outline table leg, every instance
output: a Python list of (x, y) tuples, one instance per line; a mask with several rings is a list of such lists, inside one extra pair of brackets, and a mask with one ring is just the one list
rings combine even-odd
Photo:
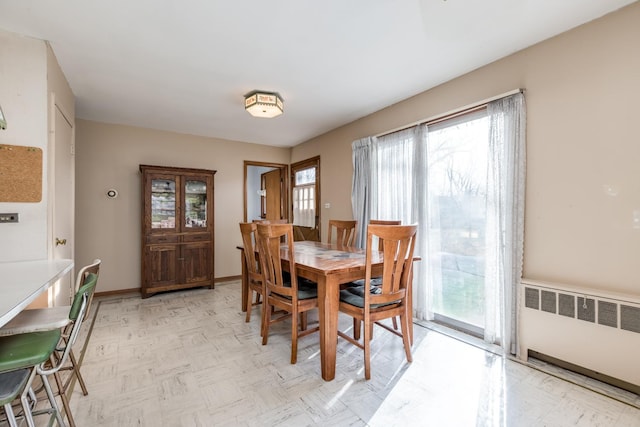
[(335, 379), (337, 339), (337, 333), (339, 301), (339, 285), (336, 280), (326, 276), (320, 276), (318, 282), (318, 303), (320, 330), (320, 351), (322, 378), (327, 381)]
[(248, 282), (248, 278), (246, 262), (244, 251), (244, 249), (240, 249), (241, 263), (242, 276), (241, 283), (241, 295), (242, 293), (241, 308), (242, 312), (247, 312), (247, 304)]

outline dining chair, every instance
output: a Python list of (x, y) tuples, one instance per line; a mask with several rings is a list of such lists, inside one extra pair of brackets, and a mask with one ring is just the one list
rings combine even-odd
[[(255, 257), (256, 231), (257, 226), (255, 221), (250, 223), (241, 223), (239, 224), (243, 242), (243, 246), (246, 266), (248, 289), (247, 296), (247, 306), (245, 322), (250, 322), (252, 307), (258, 305), (262, 305), (262, 299), (265, 293), (264, 288), (264, 280), (260, 269), (259, 260)], [(253, 297), (255, 293), (255, 302), (253, 302)]]
[[(87, 318), (90, 306), (97, 283), (101, 261), (95, 259), (92, 264), (82, 268), (78, 274), (77, 281), (80, 286), (75, 293), (72, 305), (66, 307), (66, 314), (62, 315), (60, 308), (46, 309), (26, 310), (22, 312), (0, 330), (0, 346), (10, 343), (12, 339), (16, 340), (34, 333), (45, 333), (53, 331), (57, 331), (59, 338), (48, 363), (42, 363), (35, 369), (43, 380), (49, 375), (53, 375), (70, 426), (74, 427), (75, 423), (70, 408), (67, 392), (74, 375), (80, 384), (84, 395), (88, 393), (78, 365), (72, 350), (83, 323)], [(69, 377), (63, 382), (59, 372), (67, 370), (71, 371)]]
[[(16, 419), (10, 406), (14, 399), (19, 395), (24, 417), (29, 427), (35, 427), (33, 415), (49, 414), (49, 424), (51, 426), (54, 416), (59, 426), (65, 426), (47, 375), (42, 375), (41, 379), (49, 402), (50, 407), (33, 410), (29, 400), (32, 384), (39, 367), (49, 362), (61, 337), (61, 329), (37, 332), (24, 334), (0, 337), (0, 379), (3, 384), (2, 388), (8, 387), (3, 394), (3, 406), (10, 425), (16, 425)], [(25, 369), (27, 377), (24, 382)]]
[(289, 220), (285, 219), (280, 219), (270, 220), (264, 219), (260, 219), (258, 220), (254, 220), (251, 222), (258, 224), (287, 224)]
[[(317, 289), (308, 282), (306, 286), (299, 286), (299, 282), (296, 272), (292, 224), (257, 224), (257, 243), (260, 262), (265, 284), (265, 293), (263, 297), (262, 344), (267, 345), (270, 325), (291, 318), (291, 364), (295, 364), (297, 360), (297, 353), (298, 339), (314, 332), (319, 331), (319, 327), (307, 329), (307, 312), (318, 307)], [(289, 280), (284, 279), (281, 254), (281, 250), (287, 250), (289, 262)], [(278, 308), (287, 314), (278, 314), (277, 318), (272, 318), (272, 308)], [(285, 240), (286, 247), (282, 246)], [(300, 319), (300, 328), (297, 326)]]
[[(367, 237), (365, 261), (365, 282), (363, 286), (354, 286), (340, 291), (339, 311), (344, 313), (354, 318), (354, 322), (364, 322), (363, 338), (361, 343), (359, 339), (352, 337), (339, 330), (338, 335), (351, 343), (364, 350), (365, 378), (369, 380), (371, 376), (370, 347), (372, 325), (375, 324), (402, 338), (406, 355), (407, 361), (412, 362), (409, 326), (412, 308), (409, 306), (410, 296), (414, 247), (417, 225), (369, 225), (367, 231)], [(382, 279), (380, 286), (372, 286), (372, 250), (374, 235), (381, 241), (383, 256)], [(380, 322), (385, 319), (396, 317), (400, 318), (401, 333)]]
[[(10, 427), (18, 427), (17, 421), (12, 404), (24, 391), (31, 374), (28, 368), (21, 369), (0, 373), (0, 406), (3, 407), (6, 419)], [(20, 399), (24, 416), (31, 415), (29, 403), (25, 393), (24, 399)]]
[[(401, 220), (375, 220), (373, 219), (369, 221), (369, 225), (373, 224), (374, 225), (401, 225)], [(381, 277), (377, 277), (372, 279), (371, 284), (378, 287), (381, 283)], [(396, 330), (398, 330), (397, 318), (393, 316), (392, 320), (393, 328)], [(382, 241), (378, 239), (378, 250), (382, 252), (383, 248)], [(354, 334), (355, 339), (359, 339), (359, 331), (357, 337)], [(364, 285), (363, 280), (362, 283), (357, 283), (358, 284)], [(358, 322), (358, 326), (361, 324)], [(355, 330), (355, 324), (354, 326), (354, 332)]]
[[(71, 306), (59, 306), (47, 308), (24, 310), (21, 312), (9, 322), (0, 329), (0, 336), (14, 335), (18, 334), (64, 328), (62, 335), (63, 340), (67, 339), (71, 329), (76, 320), (71, 318)], [(67, 379), (63, 385), (65, 392), (68, 388), (74, 376), (78, 380), (84, 396), (88, 395), (88, 391), (75, 356), (71, 348), (69, 355), (69, 365), (60, 368), (61, 371), (69, 370), (73, 372)], [(76, 277), (74, 292), (77, 293), (80, 288), (85, 282), (90, 273), (99, 276), (99, 272), (101, 263), (101, 259), (94, 259), (91, 263), (81, 268)], [(94, 293), (90, 293), (83, 321), (85, 321), (89, 315)]]
[(344, 246), (352, 246), (355, 240), (356, 229), (357, 221), (353, 220), (329, 220), (328, 228), (328, 232), (327, 243), (332, 243), (333, 236), (333, 232), (334, 228), (336, 232), (336, 244)]

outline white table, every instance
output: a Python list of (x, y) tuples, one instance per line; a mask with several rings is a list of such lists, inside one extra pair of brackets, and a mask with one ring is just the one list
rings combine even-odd
[(0, 327), (8, 322), (30, 304), (41, 294), (73, 268), (73, 260), (68, 259), (60, 260), (47, 260), (4, 262), (0, 262)]

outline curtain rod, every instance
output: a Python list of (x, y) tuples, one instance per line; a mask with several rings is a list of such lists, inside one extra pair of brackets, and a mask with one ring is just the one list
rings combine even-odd
[(442, 114), (419, 120), (409, 124), (387, 131), (374, 135), (376, 137), (380, 137), (404, 130), (426, 123), (441, 121), (444, 119), (452, 118), (474, 110), (496, 100), (519, 93), (524, 93), (524, 89), (518, 88), (483, 100), (475, 103), (469, 104), (463, 107), (454, 109)]

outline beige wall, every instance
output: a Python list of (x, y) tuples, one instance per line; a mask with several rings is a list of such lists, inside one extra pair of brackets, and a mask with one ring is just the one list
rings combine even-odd
[[(322, 203), (331, 202), (331, 209), (322, 209), (324, 227), (328, 217), (351, 218), (351, 142), (359, 138), (384, 132), (423, 119), (432, 117), (519, 88), (526, 88), (527, 118), (527, 181), (526, 194), (524, 274), (527, 278), (586, 286), (640, 296), (637, 265), (640, 252), (640, 223), (633, 223), (634, 211), (640, 220), (640, 139), (637, 129), (638, 101), (640, 97), (640, 58), (638, 47), (640, 36), (640, 2), (515, 54), (293, 148), (292, 163), (319, 154), (322, 160)], [(613, 192), (606, 192), (606, 186), (612, 186)]]
[[(235, 142), (217, 139), (81, 120), (76, 121), (76, 263), (83, 266), (95, 258), (102, 258), (100, 292), (140, 287), (141, 195), (141, 180), (138, 167), (142, 164), (197, 168), (217, 170), (215, 177), (215, 274), (216, 278), (240, 275), (240, 258), (236, 246), (241, 243), (238, 225), (243, 219), (243, 198), (244, 160), (280, 163), (289, 163), (290, 149)], [(120, 193), (116, 199), (107, 199), (105, 192), (113, 187)]]
[(43, 160), (42, 169), (42, 198), (40, 202), (32, 203), (0, 203), (0, 212), (18, 212), (21, 221), (16, 224), (2, 224), (0, 231), (0, 261), (43, 259), (48, 258), (49, 239), (51, 232), (49, 209), (49, 156), (50, 150), (49, 131), (49, 109), (52, 93), (56, 94), (57, 102), (61, 104), (70, 117), (74, 117), (75, 111), (73, 94), (57, 62), (55, 55), (48, 45), (43, 41), (0, 30), (0, 56), (2, 63), (0, 70), (0, 100), (8, 125), (6, 130), (0, 130), (0, 144), (39, 147), (42, 151)]

